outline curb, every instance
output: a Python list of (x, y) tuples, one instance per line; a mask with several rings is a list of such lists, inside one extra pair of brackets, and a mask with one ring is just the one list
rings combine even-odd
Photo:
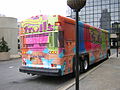
[(17, 54), (15, 55), (10, 55), (10, 59), (22, 58), (21, 57), (21, 56)]

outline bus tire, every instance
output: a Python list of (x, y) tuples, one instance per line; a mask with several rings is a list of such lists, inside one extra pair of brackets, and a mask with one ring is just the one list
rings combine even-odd
[(73, 72), (72, 73), (74, 77), (75, 75), (76, 68), (75, 65), (75, 56), (73, 59)]
[(111, 54), (110, 50), (108, 50), (107, 53), (106, 60), (109, 59), (109, 58)]
[(107, 51), (106, 61), (107, 60), (109, 59), (109, 55)]
[[(74, 56), (73, 63), (73, 75), (75, 76), (76, 71), (75, 58)], [(81, 71), (81, 65), (80, 63), (78, 67), (79, 71), (79, 75)]]
[(83, 73), (87, 71), (89, 67), (89, 65), (88, 58), (86, 56), (83, 61), (80, 63), (82, 64), (81, 67), (81, 72), (83, 72)]

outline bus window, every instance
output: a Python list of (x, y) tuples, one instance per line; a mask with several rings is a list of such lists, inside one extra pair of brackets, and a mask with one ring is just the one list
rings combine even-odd
[(47, 46), (52, 47), (58, 47), (58, 32), (50, 32), (49, 35), (49, 45)]
[(54, 47), (58, 47), (58, 32), (54, 32)]
[(59, 47), (64, 47), (64, 32), (63, 31), (59, 31)]

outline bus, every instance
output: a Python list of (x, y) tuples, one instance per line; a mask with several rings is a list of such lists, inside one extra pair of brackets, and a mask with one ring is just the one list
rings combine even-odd
[[(22, 65), (20, 66), (19, 71), (25, 73), (35, 75), (40, 75), (57, 76), (61, 76), (66, 75), (72, 73), (74, 73), (75, 69), (75, 53), (76, 49), (75, 45), (76, 40), (75, 35), (76, 34), (75, 25), (76, 24), (75, 20), (67, 17), (65, 17), (58, 15), (37, 15), (39, 16), (34, 16), (21, 22), (19, 34), (21, 46), (22, 61)], [(91, 26), (80, 21), (79, 22), (79, 60), (82, 60), (80, 64), (79, 62), (80, 72), (87, 71), (90, 65), (109, 57), (110, 53), (109, 40), (108, 35), (109, 37), (109, 32), (105, 30)]]

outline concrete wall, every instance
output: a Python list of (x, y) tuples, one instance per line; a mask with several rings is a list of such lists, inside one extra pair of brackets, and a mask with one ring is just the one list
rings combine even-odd
[(8, 44), (11, 49), (10, 52), (11, 56), (13, 54), (17, 54), (18, 52), (18, 39), (17, 41), (18, 32), (17, 19), (16, 18), (8, 17), (0, 17), (0, 40), (3, 36), (6, 42), (7, 41)]

